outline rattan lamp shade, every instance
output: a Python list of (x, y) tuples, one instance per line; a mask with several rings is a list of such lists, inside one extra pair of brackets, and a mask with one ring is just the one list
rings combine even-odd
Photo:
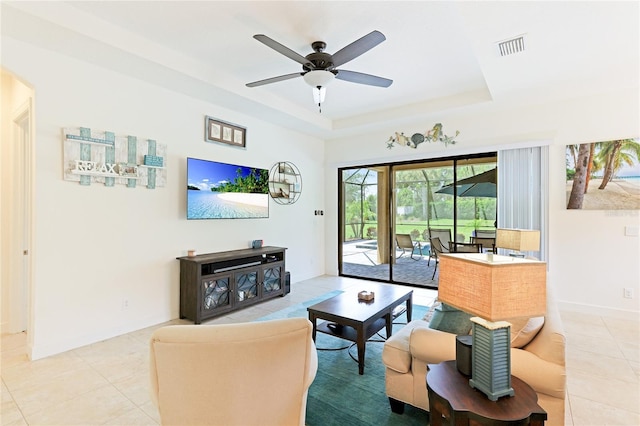
[(499, 229), (496, 230), (496, 241), (495, 243), (496, 247), (501, 248), (519, 251), (540, 251), (540, 230), (510, 229)]
[(546, 313), (546, 263), (539, 261), (497, 255), (468, 253), (470, 254), (440, 254), (440, 275), (438, 289), (438, 299), (468, 313), (473, 314), (490, 321), (506, 320), (521, 317), (540, 316)]

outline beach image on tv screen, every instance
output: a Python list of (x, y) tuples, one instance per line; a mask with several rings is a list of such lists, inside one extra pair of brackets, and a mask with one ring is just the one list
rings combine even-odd
[(187, 158), (187, 219), (267, 218), (269, 213), (268, 186), (268, 170), (198, 159)]

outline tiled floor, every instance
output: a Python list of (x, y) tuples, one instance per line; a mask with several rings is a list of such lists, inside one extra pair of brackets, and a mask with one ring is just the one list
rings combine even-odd
[[(1, 346), (2, 370), (0, 425), (156, 425), (160, 422), (157, 410), (150, 401), (148, 387), (148, 340), (155, 327), (151, 327), (54, 356), (32, 362), (28, 361), (25, 352), (25, 335), (2, 335)], [(640, 425), (640, 327), (638, 321), (625, 321), (570, 312), (562, 312), (567, 339), (568, 397), (566, 408), (566, 425)], [(249, 321), (334, 290), (352, 287), (364, 288), (359, 280), (325, 276), (292, 284), (292, 294), (214, 320), (207, 323), (224, 323)], [(414, 289), (414, 304), (429, 305), (437, 293), (431, 290)]]

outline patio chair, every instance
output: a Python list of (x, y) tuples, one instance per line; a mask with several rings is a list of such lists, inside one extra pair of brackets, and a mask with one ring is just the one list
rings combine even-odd
[(497, 254), (497, 249), (495, 245), (495, 238), (483, 237), (471, 237), (471, 243), (474, 243), (481, 244), (483, 248), (483, 251), (486, 251), (492, 253)]
[[(399, 258), (403, 256), (407, 250), (410, 252), (410, 258), (414, 260), (420, 260), (422, 257), (422, 250), (420, 242), (413, 242), (412, 238), (411, 238), (410, 234), (396, 234), (396, 239), (397, 245), (403, 252), (396, 258)], [(416, 248), (420, 254), (419, 258), (414, 258), (414, 252)]]
[(447, 253), (450, 251), (444, 247), (440, 241), (439, 237), (430, 237), (431, 250), (430, 257), (434, 257), (435, 261), (434, 271), (432, 276), (432, 280), (434, 279), (439, 261), (439, 255), (443, 253)]
[(486, 238), (494, 238), (495, 240), (496, 235), (496, 231), (494, 230), (475, 230), (475, 237)]
[[(451, 229), (446, 229), (428, 228), (429, 234), (429, 239), (438, 238), (441, 249), (440, 248), (441, 252), (448, 253), (449, 242), (451, 241)], [(428, 261), (427, 265), (430, 266), (430, 261), (432, 257), (437, 263), (437, 254), (433, 253), (433, 250), (431, 250)]]
[(449, 253), (482, 253), (483, 249), (482, 244), (476, 243), (449, 242)]

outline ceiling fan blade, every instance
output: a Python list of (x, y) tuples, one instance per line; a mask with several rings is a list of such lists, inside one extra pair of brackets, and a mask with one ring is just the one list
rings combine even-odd
[(362, 84), (381, 87), (389, 87), (393, 82), (393, 80), (388, 79), (368, 74), (361, 73), (352, 71), (340, 70), (333, 70), (336, 74), (336, 78), (345, 81)]
[(262, 80), (249, 83), (246, 84), (247, 87), (254, 87), (268, 84), (286, 80), (302, 76), (305, 72), (296, 72), (298, 73), (293, 73), (279, 76)]
[(375, 30), (368, 34), (346, 46), (332, 55), (333, 62), (333, 66), (337, 67), (346, 63), (361, 55), (387, 39), (381, 32)]
[(252, 37), (285, 56), (311, 69), (315, 69), (315, 67), (308, 59), (265, 35), (261, 34), (257, 34)]

